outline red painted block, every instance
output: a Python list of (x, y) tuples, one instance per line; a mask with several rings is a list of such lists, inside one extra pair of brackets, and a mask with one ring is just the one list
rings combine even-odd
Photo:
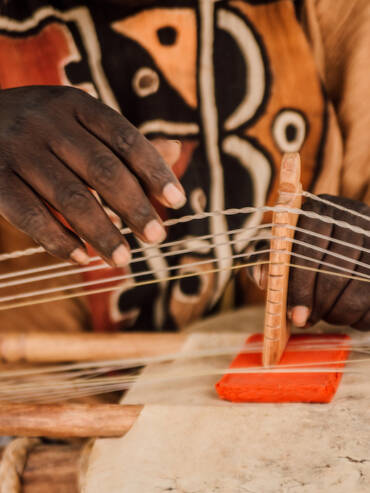
[[(314, 335), (295, 335), (290, 338), (285, 352), (279, 365), (300, 365), (308, 364), (307, 368), (318, 367), (324, 362), (331, 362), (324, 368), (333, 368), (333, 372), (321, 373), (304, 372), (300, 373), (279, 373), (225, 374), (216, 385), (217, 394), (223, 399), (234, 402), (297, 403), (327, 403), (331, 401), (337, 390), (343, 373), (334, 370), (343, 367), (349, 353), (349, 337), (345, 335)], [(230, 368), (262, 367), (262, 352), (240, 353), (232, 362)], [(263, 338), (262, 334), (254, 334), (247, 339), (246, 344), (262, 342)], [(311, 344), (315, 344), (315, 349), (294, 350), (295, 347)], [(333, 349), (324, 349), (328, 344), (333, 345)], [(322, 345), (323, 349), (318, 350), (317, 345)]]

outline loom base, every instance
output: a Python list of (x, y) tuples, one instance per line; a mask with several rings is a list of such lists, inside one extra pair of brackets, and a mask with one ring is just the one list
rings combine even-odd
[[(323, 373), (267, 373), (245, 374), (225, 374), (216, 385), (216, 389), (220, 398), (234, 402), (293, 403), (327, 403), (331, 401), (337, 391), (342, 375), (333, 369), (333, 372)], [(345, 335), (314, 335), (295, 335), (290, 338), (285, 352), (279, 365), (301, 365), (308, 364), (318, 366), (324, 362), (331, 362), (324, 368), (339, 368), (344, 366), (343, 362), (347, 359), (349, 351), (348, 346), (343, 348), (343, 342), (351, 339)], [(231, 363), (230, 368), (253, 367), (262, 366), (262, 357), (261, 352), (255, 353), (240, 353)], [(294, 346), (310, 344), (322, 344), (326, 346), (328, 342), (334, 345), (333, 349), (316, 349), (294, 350)], [(247, 339), (246, 344), (262, 342), (262, 334), (254, 334)]]

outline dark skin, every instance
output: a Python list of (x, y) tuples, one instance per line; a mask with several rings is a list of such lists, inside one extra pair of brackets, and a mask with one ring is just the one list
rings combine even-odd
[[(94, 98), (79, 90), (67, 87), (42, 87), (34, 86), (0, 91), (1, 120), (0, 120), (0, 213), (55, 256), (84, 263), (88, 260), (80, 237), (90, 243), (102, 257), (113, 265), (121, 266), (127, 264), (130, 258), (128, 244), (90, 192), (88, 186), (97, 191), (111, 209), (131, 227), (137, 237), (149, 243), (161, 242), (165, 236), (165, 231), (157, 214), (149, 200), (149, 195), (154, 196), (166, 206), (179, 207), (186, 201), (181, 185), (156, 149), (122, 116)], [(76, 233), (72, 233), (59, 222), (49, 211), (45, 203), (49, 203), (65, 217)]]
[[(370, 330), (370, 283), (349, 279), (343, 276), (335, 276), (296, 268), (291, 270), (288, 302), (291, 316), (296, 325), (303, 327), (309, 327), (322, 319), (332, 324), (343, 325), (348, 325), (360, 330)], [(295, 239), (338, 254), (349, 259), (340, 259), (305, 246), (294, 244), (294, 252), (317, 260), (312, 262), (292, 256), (292, 263), (298, 265), (318, 268), (338, 273), (339, 271), (328, 266), (319, 264), (318, 260), (331, 263), (356, 272), (352, 274), (370, 274), (370, 270), (364, 266), (354, 264), (353, 259), (370, 267), (370, 243), (370, 237), (339, 226), (308, 218), (301, 215), (297, 226), (353, 245), (347, 246), (313, 236), (306, 233), (297, 231), (295, 235)], [(303, 209), (346, 222), (352, 225), (369, 231), (370, 222), (365, 219), (345, 212), (325, 204), (309, 199), (303, 204)], [(370, 218), (370, 207), (360, 202), (340, 197), (321, 195), (325, 199), (360, 213)], [(361, 251), (355, 246), (364, 248), (369, 251)], [(342, 271), (344, 275), (350, 273)]]
[[(181, 207), (185, 200), (184, 192), (179, 182), (154, 146), (139, 133), (124, 117), (83, 92), (69, 87), (40, 87), (34, 86), (0, 91), (0, 213), (55, 256), (83, 263), (89, 261), (81, 238), (91, 244), (102, 257), (113, 265), (123, 266), (129, 262), (130, 255), (127, 242), (110, 220), (88, 189), (93, 188), (134, 232), (137, 237), (149, 243), (163, 241), (165, 233), (160, 220), (148, 199), (152, 195), (166, 206)], [(370, 329), (370, 283), (361, 282), (292, 268), (289, 295), (290, 314), (296, 326), (308, 326), (321, 319), (333, 323), (348, 324), (363, 330)], [(297, 226), (370, 249), (370, 237), (301, 216)], [(334, 251), (370, 265), (370, 254), (297, 232), (296, 239)], [(317, 202), (306, 201), (304, 208), (369, 229), (369, 223)], [(364, 204), (336, 197), (329, 198), (370, 217), (370, 208)], [(65, 227), (48, 211), (47, 202), (64, 216), (71, 225), (75, 234)], [(321, 260), (322, 254), (303, 246), (294, 245), (294, 252)], [(329, 258), (324, 261), (334, 262), (345, 267), (370, 274), (365, 268), (356, 266), (352, 262)], [(292, 262), (305, 265), (305, 261), (293, 257)]]

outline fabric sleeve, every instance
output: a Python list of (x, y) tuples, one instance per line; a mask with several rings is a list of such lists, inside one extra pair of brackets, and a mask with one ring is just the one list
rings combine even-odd
[(339, 187), (338, 194), (370, 203), (370, 140), (368, 135), (370, 128), (370, 65), (369, 60), (370, 38), (370, 2), (366, 0), (305, 0), (302, 13), (303, 23), (329, 98), (332, 102), (339, 126), (343, 141), (343, 155), (339, 173)]

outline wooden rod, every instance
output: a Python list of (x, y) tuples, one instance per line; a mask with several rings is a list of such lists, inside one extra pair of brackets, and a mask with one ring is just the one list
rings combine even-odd
[(132, 427), (144, 406), (136, 405), (98, 404), (58, 404), (52, 405), (0, 404), (0, 436), (17, 436), (63, 438), (84, 437), (116, 437), (124, 435)]
[[(22, 485), (22, 493), (50, 493), (54, 492), (63, 493), (78, 493), (80, 490), (79, 485), (80, 465), (80, 461), (84, 445), (78, 444), (40, 444), (31, 450), (28, 455), (24, 470), (21, 477)], [(0, 449), (0, 461), (4, 449)]]
[(75, 362), (158, 356), (178, 352), (186, 338), (185, 334), (173, 333), (130, 333), (108, 334), (76, 333), (28, 333), (0, 333), (0, 360), (7, 362), (25, 362), (52, 363), (73, 361)]
[[(294, 230), (285, 226), (296, 226), (298, 215), (288, 212), (274, 211), (272, 221), (275, 225), (272, 229), (272, 236), (277, 238), (271, 239), (270, 246), (273, 251), (270, 253), (267, 292), (265, 311), (263, 356), (263, 365), (267, 367), (278, 364), (284, 351), (290, 335), (290, 323), (287, 319), (287, 301), (290, 255), (293, 243), (286, 238), (292, 239), (294, 235)], [(300, 181), (301, 173), (301, 166), (299, 153), (288, 153), (283, 156), (280, 172), (277, 206), (299, 209), (303, 200), (301, 196), (302, 186)], [(278, 253), (277, 249), (287, 253)]]

